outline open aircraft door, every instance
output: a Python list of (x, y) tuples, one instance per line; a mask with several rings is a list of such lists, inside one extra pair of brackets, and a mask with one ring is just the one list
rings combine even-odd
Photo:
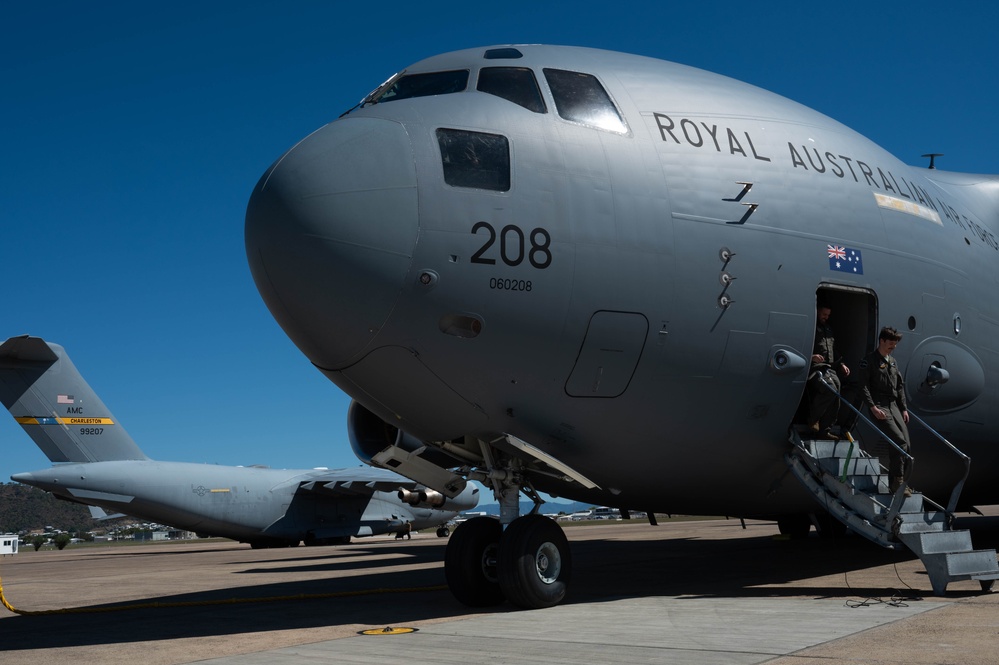
[(876, 346), (879, 328), (878, 321), (878, 306), (876, 294), (870, 290), (831, 284), (821, 284), (816, 293), (816, 302), (830, 307), (832, 311), (829, 322), (835, 333), (836, 351), (854, 374), (864, 356)]
[[(876, 294), (872, 290), (835, 284), (823, 283), (816, 290), (816, 308), (821, 305), (828, 306), (831, 310), (829, 324), (833, 329), (835, 337), (835, 348), (837, 356), (846, 364), (850, 371), (849, 377), (840, 376), (842, 383), (842, 393), (855, 394), (850, 385), (856, 380), (861, 360), (876, 346), (879, 327), (878, 322), (878, 303)], [(802, 402), (794, 422), (804, 423), (808, 397), (807, 388), (802, 396)], [(806, 352), (811, 353), (811, 345)]]

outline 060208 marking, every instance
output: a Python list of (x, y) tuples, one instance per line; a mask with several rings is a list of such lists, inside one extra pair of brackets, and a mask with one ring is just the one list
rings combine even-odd
[(499, 290), (531, 292), (533, 287), (532, 281), (528, 280), (509, 279), (497, 278), (491, 278), (489, 284), (490, 289)]

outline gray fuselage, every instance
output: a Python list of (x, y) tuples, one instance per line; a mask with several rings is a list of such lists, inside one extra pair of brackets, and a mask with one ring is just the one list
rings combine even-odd
[[(247, 209), (246, 247), (255, 282), (276, 319), (311, 362), (348, 394), (384, 421), (428, 442), (515, 435), (597, 483), (599, 490), (538, 476), (538, 488), (593, 503), (678, 513), (756, 515), (799, 511), (811, 501), (785, 471), (788, 430), (803, 395), (815, 325), (816, 294), (832, 296), (845, 359), (853, 368), (873, 345), (879, 325), (892, 325), (905, 333), (895, 355), (906, 378), (911, 408), (971, 456), (974, 465), (964, 495), (968, 503), (996, 503), (996, 382), (999, 317), (995, 300), (999, 180), (909, 167), (869, 140), (820, 113), (761, 89), (697, 69), (637, 56), (568, 47), (517, 46), (522, 58), (485, 59), (480, 48), (430, 58), (405, 69), (405, 75), (468, 70), (465, 90), (362, 105), (307, 137), (281, 157), (259, 182)], [(549, 69), (587, 73), (600, 81), (624, 122), (623, 130), (598, 120), (568, 120), (553, 101)], [(445, 137), (480, 137), (483, 153), (506, 141), (510, 184), (453, 185)], [(476, 89), (490, 67), (528, 68), (540, 83), (545, 113)], [(949, 491), (959, 472), (929, 436), (914, 426), (915, 484), (929, 493)], [(922, 384), (932, 361), (950, 369), (951, 381), (930, 391)], [(863, 255), (857, 272), (850, 260), (834, 266), (840, 251)], [(478, 163), (473, 142), (459, 160)]]
[(155, 461), (107, 461), (82, 464), (64, 464), (40, 471), (14, 475), (13, 480), (35, 486), (63, 497), (146, 520), (209, 535), (250, 542), (269, 541), (297, 542), (374, 535), (396, 531), (408, 521), (414, 530), (439, 525), (453, 518), (458, 511), (472, 508), (476, 503), (463, 496), (442, 509), (409, 506), (400, 501), (394, 491), (378, 491), (338, 496), (324, 493), (322, 489), (302, 490), (301, 485), (329, 474), (328, 470), (288, 470)]

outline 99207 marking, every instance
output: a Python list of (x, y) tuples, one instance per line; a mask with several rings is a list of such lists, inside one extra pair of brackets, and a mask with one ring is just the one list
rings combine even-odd
[[(550, 249), (551, 237), (546, 229), (538, 227), (525, 236), (524, 230), (515, 225), (507, 225), (497, 233), (494, 227), (488, 222), (480, 221), (472, 225), (471, 232), (474, 236), (481, 231), (485, 232), (486, 237), (481, 247), (472, 255), (470, 262), (476, 264), (495, 265), (497, 261), (492, 256), (495, 252), (490, 252), (499, 236), (499, 257), (504, 264), (513, 267), (519, 266), (526, 258), (535, 269), (547, 269), (552, 263), (552, 254)], [(528, 240), (530, 244), (529, 250), (527, 246)]]

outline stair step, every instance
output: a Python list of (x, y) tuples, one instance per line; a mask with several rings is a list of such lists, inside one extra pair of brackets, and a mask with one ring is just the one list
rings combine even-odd
[(878, 494), (887, 493), (888, 489), (888, 482), (886, 476), (878, 475), (848, 475), (846, 478), (846, 483), (853, 486), (856, 491), (866, 494)]
[[(859, 445), (844, 440), (836, 441), (819, 439), (815, 440), (809, 439), (802, 442), (810, 454), (816, 459), (837, 458), (845, 458), (848, 454), (854, 457), (862, 455)], [(853, 448), (851, 453), (851, 444)]]
[[(902, 514), (916, 514), (924, 512), (923, 496), (919, 493), (914, 493), (909, 497), (905, 497), (899, 512)], [(891, 505), (893, 495), (889, 493), (880, 493), (871, 499), (874, 504), (875, 510), (878, 514), (888, 511), (887, 507)], [(886, 508), (880, 508), (884, 505)], [(873, 502), (876, 498), (876, 503)]]
[[(971, 550), (971, 551), (931, 554), (927, 553), (919, 555), (927, 573), (935, 594), (943, 595), (949, 582), (953, 581), (974, 579), (983, 581), (999, 579), (999, 566), (997, 562), (995, 550)], [(983, 589), (988, 589), (992, 585), (987, 586), (983, 584)]]
[(938, 533), (944, 531), (951, 533), (957, 532), (948, 531), (947, 514), (941, 511), (928, 511), (917, 513), (899, 513), (902, 519), (899, 529), (899, 534)]
[[(882, 492), (875, 494), (865, 491), (855, 492), (854, 498), (851, 502), (853, 509), (873, 517), (881, 516), (887, 513), (892, 503), (893, 495)], [(922, 494), (915, 493), (910, 497), (905, 497), (899, 513), (904, 518), (908, 515), (921, 515), (924, 511)], [(847, 481), (851, 481), (848, 476)]]
[(853, 441), (814, 440), (795, 440), (802, 445), (787, 455), (788, 464), (798, 478), (833, 516), (861, 535), (887, 548), (907, 547), (919, 557), (926, 570), (935, 594), (943, 595), (950, 581), (975, 579), (981, 581), (983, 590), (991, 589), (991, 581), (999, 579), (999, 563), (995, 550), (973, 550), (970, 532), (966, 530), (951, 530), (947, 512), (940, 510), (927, 510), (928, 506), (939, 507), (916, 491), (909, 497), (904, 497), (896, 518), (890, 523), (885, 519), (895, 496), (888, 492), (887, 478), (882, 472), (879, 459), (868, 455)]
[(907, 546), (919, 556), (926, 554), (939, 554), (963, 552), (968, 552), (973, 550), (970, 532), (965, 530), (957, 531), (930, 531), (910, 532), (900, 531), (899, 536)]
[(845, 470), (846, 476), (878, 476), (882, 475), (879, 462), (876, 458), (859, 457), (852, 457), (848, 460), (845, 458), (824, 458), (820, 460), (822, 468), (838, 477), (842, 477)]
[(971, 575), (999, 574), (999, 562), (997, 562), (995, 550), (974, 550), (966, 552), (958, 552), (945, 554), (947, 572), (952, 576)]

